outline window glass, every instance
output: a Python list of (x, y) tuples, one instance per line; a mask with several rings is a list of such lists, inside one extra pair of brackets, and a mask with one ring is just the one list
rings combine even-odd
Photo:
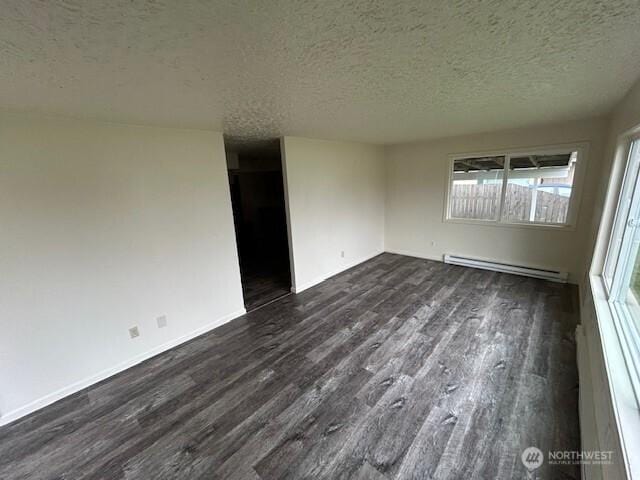
[(630, 280), (629, 289), (634, 296), (636, 300), (640, 299), (640, 257), (637, 253), (637, 245), (636, 247), (635, 258), (633, 261), (632, 272)]
[(625, 215), (615, 219), (622, 225), (622, 238), (618, 260), (614, 275), (617, 279), (618, 286), (616, 290), (617, 297), (615, 300), (626, 302), (634, 307), (634, 315), (638, 315), (637, 305), (640, 298), (640, 259), (638, 253), (640, 242), (640, 187), (637, 172), (638, 165), (637, 161), (640, 154), (640, 141), (636, 140), (631, 147), (627, 166), (632, 168), (625, 176), (625, 182), (628, 186), (622, 190), (623, 199), (629, 195), (628, 201), (621, 202), (623, 207), (629, 204)]
[(502, 218), (506, 221), (516, 223), (531, 222), (557, 224), (565, 224), (568, 220), (569, 205), (573, 186), (577, 156), (577, 152), (569, 152), (564, 154), (515, 156), (510, 157), (504, 207), (502, 213)]
[(624, 179), (617, 207), (611, 236), (606, 258), (603, 275), (608, 288), (612, 288), (612, 282), (617, 263), (620, 261), (619, 257), (623, 239), (628, 226), (628, 220), (630, 213), (631, 206), (638, 181), (638, 171), (640, 167), (640, 151), (637, 140), (630, 145), (628, 155)]
[(574, 201), (576, 171), (582, 163), (580, 149), (560, 149), (542, 148), (531, 153), (512, 153), (454, 158), (451, 164), (451, 183), (449, 187), (448, 210), (445, 216), (450, 219), (467, 219), (512, 224), (570, 225), (575, 218)]
[(472, 158), (455, 160), (453, 164), (453, 177), (450, 194), (450, 218), (488, 220), (497, 220), (499, 215), (499, 209), (503, 179), (505, 156), (500, 156), (492, 157)]

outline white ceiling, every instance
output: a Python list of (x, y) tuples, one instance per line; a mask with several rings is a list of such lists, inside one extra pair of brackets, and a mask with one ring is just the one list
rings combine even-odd
[(133, 123), (217, 129), (241, 138), (292, 135), (389, 143), (508, 128), (597, 115), (607, 112), (640, 75), (640, 4), (639, 0), (439, 1), (409, 0), (258, 0), (210, 1), (202, 0), (3, 0), (0, 17), (0, 107)]

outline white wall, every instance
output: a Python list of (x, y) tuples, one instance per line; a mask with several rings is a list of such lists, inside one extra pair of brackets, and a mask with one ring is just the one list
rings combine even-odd
[(293, 137), (285, 137), (282, 142), (285, 179), (288, 192), (287, 202), (289, 215), (292, 263), (295, 274), (293, 280), (295, 291), (301, 291), (335, 274), (382, 252), (384, 248), (385, 174), (383, 151), (382, 147), (356, 143), (327, 141)]
[[(585, 241), (590, 228), (594, 191), (600, 170), (606, 119), (593, 119), (583, 121), (532, 128), (495, 132), (477, 135), (447, 138), (435, 141), (395, 145), (386, 148), (387, 183), (385, 241), (385, 249), (389, 251), (440, 260), (445, 253), (468, 255), (520, 264), (569, 271), (571, 280), (577, 283), (582, 277), (584, 270), (584, 255), (587, 245)], [(486, 226), (443, 222), (443, 215), (450, 154), (551, 145), (588, 142), (589, 146), (585, 183), (582, 193), (576, 228), (571, 231), (508, 226)]]
[[(208, 330), (244, 312), (222, 137), (220, 133), (117, 125), (51, 118), (39, 118), (5, 114), (0, 117), (0, 422), (5, 423), (199, 333)], [(158, 330), (155, 318), (166, 314), (169, 326)], [(128, 327), (139, 325), (141, 337), (129, 339)]]

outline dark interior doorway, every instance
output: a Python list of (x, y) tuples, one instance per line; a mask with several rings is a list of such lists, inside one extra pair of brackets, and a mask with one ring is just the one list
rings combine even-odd
[(225, 145), (233, 211), (239, 257), (245, 308), (249, 311), (290, 293), (291, 280), (282, 165), (279, 139), (254, 142), (240, 142), (225, 138)]

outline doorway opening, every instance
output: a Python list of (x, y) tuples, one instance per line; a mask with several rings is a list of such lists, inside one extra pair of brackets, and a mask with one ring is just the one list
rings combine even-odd
[(282, 162), (279, 139), (248, 142), (225, 137), (225, 147), (238, 252), (244, 300), (246, 310), (251, 311), (291, 292), (291, 276)]

